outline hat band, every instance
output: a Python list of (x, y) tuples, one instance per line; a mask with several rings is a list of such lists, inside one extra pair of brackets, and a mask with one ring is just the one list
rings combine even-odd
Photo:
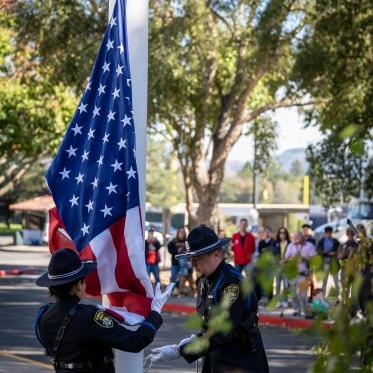
[(82, 262), (80, 268), (77, 269), (71, 272), (63, 274), (57, 275), (50, 275), (48, 272), (48, 278), (52, 280), (64, 278), (69, 277), (78, 273), (82, 270), (84, 266)]
[[(197, 250), (197, 251), (201, 250), (205, 250), (213, 247), (220, 242), (219, 238), (215, 243), (211, 244), (208, 246), (198, 249)], [(190, 245), (187, 240), (186, 243), (187, 244), (189, 245), (186, 245), (187, 250), (185, 251), (190, 252), (191, 248), (190, 249)]]

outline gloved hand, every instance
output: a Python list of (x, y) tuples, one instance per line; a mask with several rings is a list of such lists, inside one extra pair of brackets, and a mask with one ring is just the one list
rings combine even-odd
[(175, 284), (174, 283), (170, 283), (166, 288), (164, 292), (162, 294), (160, 287), (160, 283), (157, 283), (154, 297), (151, 304), (151, 310), (161, 313), (162, 310), (164, 305), (167, 301), (172, 292), (173, 288)]
[(193, 339), (197, 337), (194, 334), (190, 337), (186, 338), (180, 341), (178, 345), (174, 344), (175, 345), (169, 345), (163, 346), (159, 348), (152, 349), (150, 354), (144, 358), (144, 369), (147, 373), (155, 362), (164, 362), (174, 360), (180, 357), (180, 347), (189, 342)]

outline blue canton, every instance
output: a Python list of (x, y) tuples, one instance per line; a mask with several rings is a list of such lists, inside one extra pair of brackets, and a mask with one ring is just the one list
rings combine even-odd
[(91, 75), (79, 105), (68, 128), (61, 145), (47, 173), (46, 178), (56, 206), (70, 236), (80, 251), (97, 235), (125, 216), (127, 210), (139, 206), (139, 197), (135, 142), (135, 131), (133, 118), (131, 80), (127, 39), (125, 4), (123, 0), (117, 0), (112, 17), (108, 26)]

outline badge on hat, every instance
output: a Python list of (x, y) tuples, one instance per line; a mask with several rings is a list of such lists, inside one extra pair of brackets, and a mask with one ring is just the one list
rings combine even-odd
[(238, 297), (239, 293), (239, 286), (236, 284), (232, 284), (227, 286), (226, 286), (223, 291), (223, 297), (227, 299), (229, 303), (233, 303)]
[(94, 322), (100, 326), (108, 329), (113, 327), (114, 325), (114, 323), (112, 319), (106, 315), (103, 311), (99, 310), (95, 313), (94, 320)]

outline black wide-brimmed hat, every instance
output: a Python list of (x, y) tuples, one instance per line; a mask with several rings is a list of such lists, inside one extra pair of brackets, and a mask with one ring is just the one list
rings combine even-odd
[(194, 257), (202, 255), (215, 250), (229, 243), (230, 239), (228, 238), (223, 239), (219, 239), (216, 233), (210, 228), (204, 225), (200, 225), (200, 226), (193, 229), (189, 234), (186, 240), (186, 252), (176, 255), (176, 259), (179, 259), (187, 257)]
[(48, 266), (48, 272), (44, 274), (36, 280), (36, 284), (41, 287), (52, 287), (74, 282), (86, 276), (96, 268), (96, 263), (92, 261), (82, 262), (78, 254), (74, 251), (70, 249), (60, 249), (53, 253)]

